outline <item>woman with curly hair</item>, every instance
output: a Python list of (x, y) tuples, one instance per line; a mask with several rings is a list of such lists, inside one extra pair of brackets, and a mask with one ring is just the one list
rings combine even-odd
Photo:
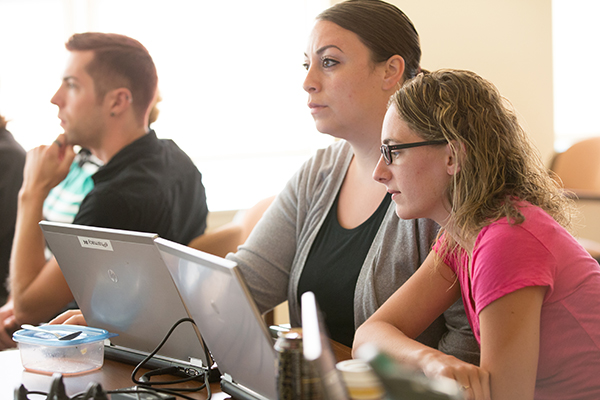
[[(358, 329), (354, 343), (355, 350), (364, 342), (372, 342), (401, 361), (421, 369), (428, 377), (444, 376), (456, 379), (470, 399), (599, 399), (600, 392), (600, 267), (569, 232), (574, 214), (574, 206), (544, 166), (513, 111), (491, 83), (469, 71), (444, 70), (416, 76), (394, 95), (384, 121), (380, 159), (373, 177), (386, 186), (396, 206), (396, 212), (401, 219), (432, 218), (442, 227), (432, 251), (419, 270), (376, 312)], [(480, 345), (481, 359), (479, 368), (411, 340), (461, 295), (472, 329)]]

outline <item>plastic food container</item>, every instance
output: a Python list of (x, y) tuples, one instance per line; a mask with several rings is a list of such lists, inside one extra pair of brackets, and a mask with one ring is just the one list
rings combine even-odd
[(44, 325), (43, 329), (51, 331), (64, 335), (77, 331), (83, 332), (73, 340), (60, 340), (52, 334), (28, 329), (22, 329), (13, 333), (13, 340), (18, 343), (23, 367), (28, 371), (45, 374), (60, 373), (64, 375), (75, 375), (90, 372), (102, 368), (104, 357), (104, 340), (117, 335), (102, 329), (73, 325)]

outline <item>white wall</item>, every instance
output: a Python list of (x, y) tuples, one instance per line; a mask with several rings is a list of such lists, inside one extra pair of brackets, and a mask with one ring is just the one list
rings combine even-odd
[(600, 121), (597, 114), (600, 109), (600, 99), (597, 95), (600, 91), (600, 81), (594, 77), (600, 69), (600, 25), (597, 20), (600, 13), (600, 0), (552, 0), (553, 20), (553, 60), (554, 82), (554, 116), (555, 148), (560, 151), (564, 151), (574, 143), (589, 137), (600, 136)]
[(553, 112), (552, 35), (551, 0), (511, 0), (493, 1), (471, 0), (390, 0), (409, 16), (420, 35), (423, 54), (421, 67), (431, 70), (442, 68), (456, 68), (472, 70), (495, 84), (504, 96), (509, 99), (521, 117), (521, 122), (533, 139), (546, 163), (550, 160), (553, 150), (554, 135)]
[(159, 137), (173, 139), (194, 161), (203, 175), (209, 209), (213, 211), (244, 209), (280, 191), (288, 180), (316, 149), (330, 145), (332, 137), (317, 132), (307, 104), (307, 96), (301, 85), (307, 72), (302, 66), (307, 36), (315, 15), (327, 6), (326, 0), (238, 0), (216, 1), (180, 0), (0, 0), (0, 15), (5, 17), (0, 25), (0, 46), (3, 58), (0, 64), (0, 113), (9, 120), (8, 128), (25, 149), (51, 142), (61, 130), (57, 116), (58, 108), (49, 102), (61, 81), (67, 53), (63, 44), (72, 33), (87, 31), (115, 32), (136, 38), (147, 47), (157, 66), (162, 101), (158, 106), (161, 115), (153, 125)]

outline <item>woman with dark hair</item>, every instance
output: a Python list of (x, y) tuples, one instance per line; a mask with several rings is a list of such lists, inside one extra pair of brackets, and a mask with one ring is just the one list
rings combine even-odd
[[(227, 255), (238, 264), (261, 311), (267, 311), (288, 299), (291, 324), (300, 324), (300, 295), (312, 290), (324, 312), (327, 326), (333, 339), (350, 346), (356, 329), (400, 286), (413, 274), (428, 253), (438, 228), (434, 221), (423, 219), (404, 221), (398, 218), (385, 187), (372, 179), (372, 172), (379, 158), (379, 141), (383, 120), (389, 99), (405, 80), (418, 73), (421, 53), (418, 34), (408, 17), (395, 6), (382, 1), (349, 0), (337, 4), (319, 14), (309, 38), (304, 63), (307, 73), (303, 86), (308, 95), (308, 105), (319, 131), (341, 139), (306, 162), (277, 197), (237, 253)], [(459, 300), (450, 310), (434, 322), (419, 338), (423, 343), (470, 362), (478, 363), (477, 347)]]
[[(364, 342), (371, 342), (400, 360), (423, 370), (426, 375), (451, 377), (461, 385), (470, 399), (600, 399), (600, 267), (569, 232), (574, 206), (545, 167), (530, 140), (519, 124), (516, 115), (492, 84), (469, 71), (445, 70), (417, 76), (397, 92), (386, 115), (382, 135), (381, 157), (374, 174), (375, 179), (388, 187), (400, 219), (431, 218), (441, 225), (438, 241), (417, 273), (357, 330), (354, 346), (357, 350)], [(480, 368), (412, 341), (432, 321), (462, 295), (472, 329), (481, 347)]]

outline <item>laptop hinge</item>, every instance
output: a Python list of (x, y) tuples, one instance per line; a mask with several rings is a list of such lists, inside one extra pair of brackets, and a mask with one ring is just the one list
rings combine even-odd
[(193, 357), (189, 357), (189, 364), (198, 367), (207, 368), (209, 367), (204, 365), (202, 360)]

